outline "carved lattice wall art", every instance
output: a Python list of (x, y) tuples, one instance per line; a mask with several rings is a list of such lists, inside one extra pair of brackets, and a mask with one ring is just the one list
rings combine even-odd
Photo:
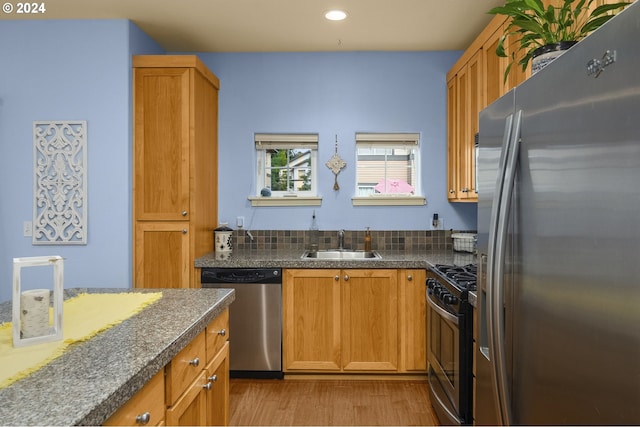
[(86, 121), (39, 121), (34, 123), (34, 203), (32, 244), (87, 244), (87, 166), (86, 155), (87, 125)]

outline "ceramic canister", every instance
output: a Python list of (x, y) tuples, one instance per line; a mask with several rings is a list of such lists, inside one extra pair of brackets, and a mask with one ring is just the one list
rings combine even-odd
[(232, 238), (232, 229), (227, 226), (227, 224), (222, 224), (214, 230), (214, 249), (216, 253), (223, 252), (232, 252), (232, 246), (231, 242)]

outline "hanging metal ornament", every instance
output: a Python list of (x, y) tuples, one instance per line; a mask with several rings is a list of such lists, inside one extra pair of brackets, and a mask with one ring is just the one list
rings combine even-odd
[(336, 191), (339, 190), (338, 180), (337, 179), (338, 175), (343, 168), (346, 167), (346, 163), (338, 154), (338, 140), (336, 134), (335, 141), (335, 152), (333, 156), (327, 161), (326, 166), (333, 171), (335, 177), (333, 189)]

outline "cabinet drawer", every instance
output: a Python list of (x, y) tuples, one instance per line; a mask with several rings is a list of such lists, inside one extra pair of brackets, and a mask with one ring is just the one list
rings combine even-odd
[(104, 424), (110, 426), (122, 425), (126, 426), (141, 425), (158, 425), (163, 421), (165, 416), (164, 375), (164, 370), (161, 370), (139, 391), (125, 404), (112, 415)]
[(205, 366), (206, 359), (205, 342), (205, 335), (204, 331), (199, 334), (182, 350), (178, 353), (166, 367), (166, 401), (169, 406), (173, 405), (177, 399), (202, 371)]
[(218, 352), (229, 338), (229, 309), (227, 308), (206, 327), (206, 349), (207, 363), (211, 361), (212, 359)]

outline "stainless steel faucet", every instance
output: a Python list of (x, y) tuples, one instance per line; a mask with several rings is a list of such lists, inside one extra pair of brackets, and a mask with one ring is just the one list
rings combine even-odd
[(344, 235), (345, 231), (343, 230), (339, 230), (338, 233), (338, 249), (343, 250), (344, 248)]

